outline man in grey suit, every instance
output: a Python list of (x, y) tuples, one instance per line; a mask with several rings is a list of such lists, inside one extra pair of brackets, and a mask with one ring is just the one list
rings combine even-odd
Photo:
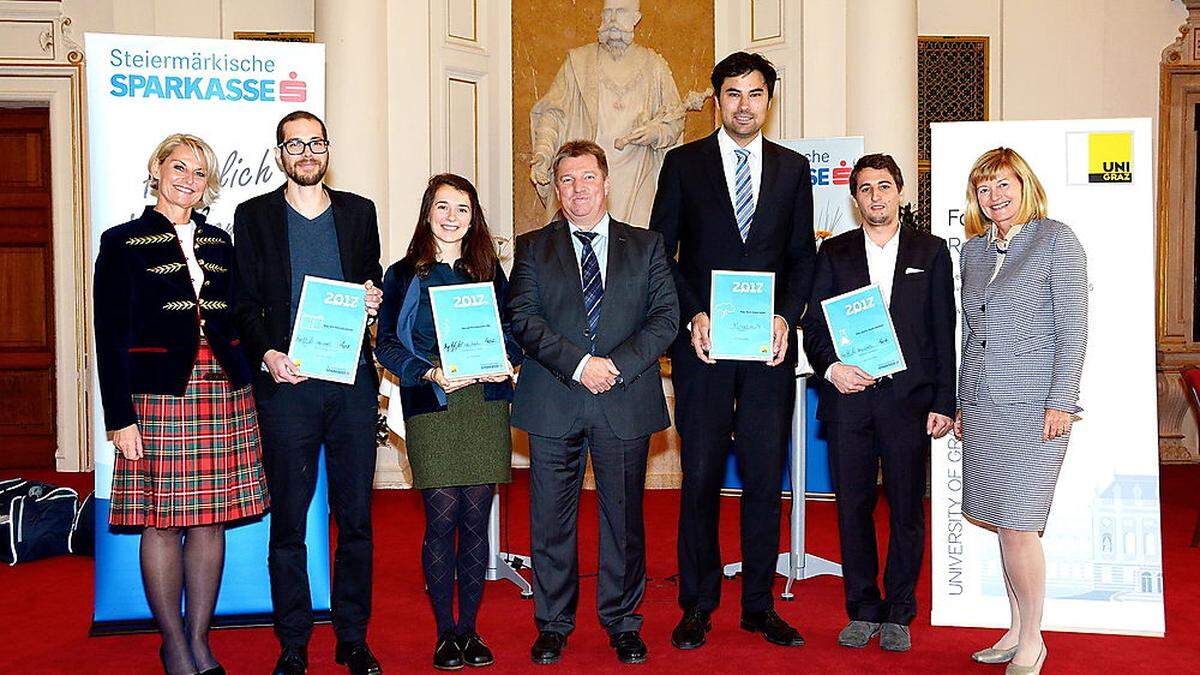
[(528, 355), (519, 377), (512, 412), (513, 425), (530, 433), (531, 471), (531, 542), (534, 577), (535, 621), (540, 633), (531, 650), (535, 664), (557, 663), (574, 624), (578, 595), (577, 519), (579, 494), (588, 454), (592, 457), (600, 509), (600, 538), (598, 612), (619, 660), (636, 664), (647, 659), (647, 647), (640, 637), (642, 616), (636, 612), (645, 587), (644, 534), (642, 499), (650, 434), (670, 425), (657, 362), (674, 339), (679, 319), (679, 306), (661, 235), (611, 220), (605, 207), (609, 186), (604, 150), (590, 141), (570, 141), (559, 150), (552, 163), (555, 187), (564, 218), (518, 238), (510, 294), (513, 333)]

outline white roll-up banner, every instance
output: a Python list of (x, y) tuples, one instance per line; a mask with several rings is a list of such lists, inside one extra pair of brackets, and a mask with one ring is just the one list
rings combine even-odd
[[(324, 45), (88, 33), (86, 39), (91, 247), (95, 254), (102, 231), (140, 216), (145, 205), (155, 203), (146, 183), (148, 159), (160, 141), (173, 132), (197, 134), (215, 149), (220, 166), (222, 192), (207, 214), (208, 222), (231, 231), (233, 211), (239, 202), (278, 187), (285, 178), (272, 158), (276, 124), (283, 115), (300, 108), (323, 116), (325, 96)], [(107, 526), (115, 448), (106, 436), (99, 396), (92, 396), (96, 468), (96, 543), (94, 633), (143, 628), (151, 619), (139, 572), (137, 532), (114, 531)], [(267, 567), (269, 516), (228, 529), (224, 578), (216, 609), (217, 624), (258, 623), (270, 617), (271, 605)], [(320, 613), (329, 609), (328, 509), (323, 467), (308, 517), (308, 560), (314, 610)]]
[[(1086, 250), (1089, 282), (1088, 342), (1081, 386), (1082, 419), (1074, 424), (1045, 532), (1046, 590), (1044, 628), (1051, 630), (1159, 636), (1165, 634), (1160, 524), (1155, 363), (1155, 285), (1152, 139), (1150, 119), (1108, 119), (945, 123), (932, 125), (932, 232), (947, 239), (956, 267), (964, 238), (963, 217), (969, 171), (982, 152), (1001, 146), (1013, 148), (1027, 160), (1047, 192), (1049, 217), (1067, 223)], [(952, 439), (935, 442), (932, 461), (932, 624), (1007, 628), (1010, 619), (996, 535), (970, 523), (962, 513), (961, 445)]]

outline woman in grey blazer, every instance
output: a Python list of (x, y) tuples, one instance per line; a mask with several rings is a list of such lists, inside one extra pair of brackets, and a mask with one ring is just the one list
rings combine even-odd
[(1008, 663), (1006, 674), (1039, 673), (1047, 653), (1040, 632), (1045, 586), (1045, 563), (1040, 542), (1076, 412), (1087, 333), (1087, 278), (1085, 253), (1074, 233), (1064, 224), (1046, 217), (1047, 199), (1039, 180), (1019, 154), (1006, 147), (986, 151), (976, 162), (968, 180), (966, 222), (968, 237), (961, 253), (962, 345), (956, 435), (963, 440), (963, 512), (972, 522), (997, 532), (1011, 614), (1011, 627), (994, 646), (973, 654), (972, 659), (985, 663)]

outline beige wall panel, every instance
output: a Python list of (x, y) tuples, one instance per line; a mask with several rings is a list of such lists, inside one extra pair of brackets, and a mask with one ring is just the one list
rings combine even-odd
[(751, 42), (756, 42), (769, 40), (786, 39), (784, 35), (784, 19), (783, 0), (751, 0)]
[(477, 29), (478, 22), (477, 9), (477, 0), (445, 0), (447, 4), (447, 37), (473, 42), (478, 40)]
[(803, 135), (810, 137), (840, 136), (846, 134), (846, 66), (847, 56), (846, 33), (846, 0), (807, 0), (803, 5), (802, 32), (802, 49), (804, 73), (802, 84), (803, 94)]
[(466, 177), (473, 183), (478, 183), (478, 127), (479, 83), (462, 78), (450, 77), (446, 81), (447, 93), (447, 117), (445, 131), (445, 139), (449, 171)]
[(221, 2), (217, 0), (182, 2), (178, 0), (155, 0), (155, 34), (171, 36), (202, 37), (219, 37), (221, 33)]
[(44, 50), (42, 38), (43, 34), (52, 33), (54, 28), (53, 23), (49, 21), (41, 21), (21, 20), (19, 21), (0, 21), (0, 57), (17, 60), (48, 61), (54, 59), (54, 50), (52, 45), (48, 45)]
[(1000, 119), (1002, 114), (1002, 14), (1003, 0), (973, 0), (966, 2), (959, 0), (918, 0), (918, 34), (925, 36), (989, 36), (989, 119)]
[(221, 2), (221, 19), (222, 37), (232, 38), (235, 31), (314, 31), (314, 0), (256, 0), (252, 1)]
[[(156, 2), (152, 0), (111, 0), (112, 10), (112, 22), (108, 30), (115, 33), (153, 35), (157, 34), (156, 23)], [(84, 30), (94, 30), (90, 27), (80, 27)], [(101, 0), (96, 4), (107, 4)]]
[[(544, 209), (529, 178), (531, 151), (529, 112), (532, 106), (548, 89), (569, 49), (595, 41), (600, 23), (601, 0), (512, 0), (513, 124), (513, 173), (514, 231), (517, 235), (544, 225)], [(713, 0), (641, 0), (643, 18), (637, 29), (635, 42), (659, 52), (668, 61), (681, 96), (692, 90), (702, 91), (709, 87), (708, 80), (714, 60)], [(688, 114), (684, 134), (684, 142), (694, 140), (712, 131), (715, 126), (711, 98), (702, 111)]]

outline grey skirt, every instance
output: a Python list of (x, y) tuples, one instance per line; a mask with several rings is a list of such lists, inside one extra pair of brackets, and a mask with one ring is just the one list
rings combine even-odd
[(1035, 403), (997, 405), (981, 390), (978, 404), (962, 406), (963, 448), (963, 513), (973, 520), (997, 527), (1026, 531), (1044, 531), (1059, 474), (1068, 445), (1069, 433), (1049, 441), (1041, 440), (1046, 406)]

